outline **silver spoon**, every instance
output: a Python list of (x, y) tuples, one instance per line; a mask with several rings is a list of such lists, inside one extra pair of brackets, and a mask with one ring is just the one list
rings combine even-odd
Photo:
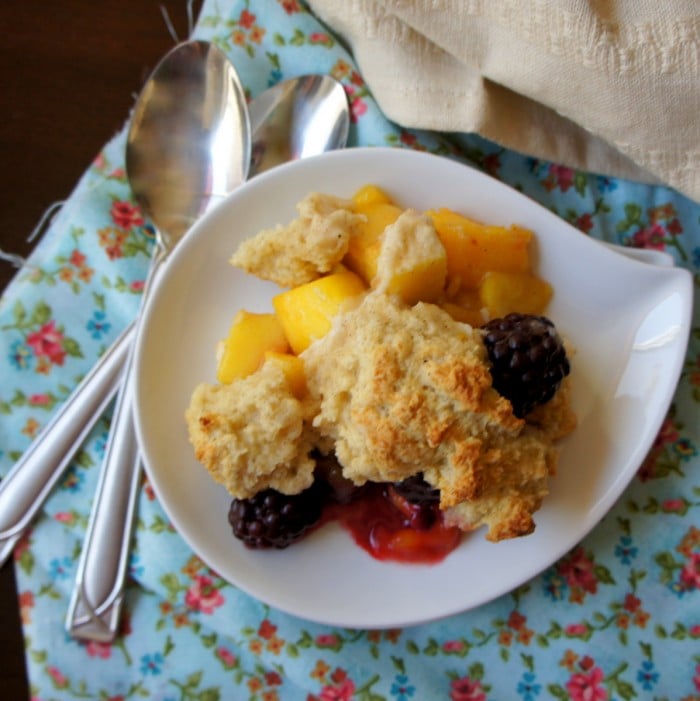
[[(113, 426), (79, 565), (66, 624), (69, 632), (76, 638), (102, 641), (111, 640), (116, 634), (123, 592), (123, 582), (128, 562), (130, 532), (140, 476), (140, 461), (131, 419), (132, 392), (130, 378), (126, 376), (113, 422)], [(344, 90), (338, 82), (326, 76), (307, 76), (287, 81), (265, 92), (251, 104), (251, 124), (255, 125), (253, 135), (255, 154), (250, 167), (256, 174), (285, 161), (319, 153), (344, 146), (347, 140), (349, 124), (349, 112)], [(149, 180), (135, 182), (133, 186), (136, 197), (147, 201), (150, 190)], [(158, 212), (152, 204), (149, 213), (155, 219)], [(146, 181), (146, 194), (137, 190)], [(147, 138), (145, 133), (136, 135), (135, 140)], [(118, 413), (122, 405), (127, 411)]]
[[(114, 397), (135, 331), (133, 322), (115, 341), (65, 401), (0, 484), (0, 566), (8, 559), (21, 536), (25, 532), (99, 418), (103, 415)], [(281, 83), (265, 91), (249, 104), (250, 119), (253, 124), (254, 154), (249, 171), (250, 175), (275, 165), (262, 132), (270, 135), (271, 142), (279, 145), (280, 139), (266, 127), (266, 118), (278, 120), (278, 126), (289, 145), (286, 149), (275, 148), (280, 162), (345, 146), (349, 122), (347, 102), (341, 84), (327, 76), (302, 76)], [(287, 115), (289, 121), (285, 124), (282, 115)], [(313, 126), (315, 133), (309, 133), (309, 125)]]
[[(214, 194), (224, 195), (245, 180), (249, 166), (251, 147), (249, 119), (244, 94), (235, 71), (221, 51), (207, 42), (189, 41), (176, 46), (159, 63), (144, 89), (132, 117), (130, 142), (137, 133), (142, 134), (136, 149), (131, 146), (129, 167), (141, 192), (148, 192), (148, 198), (142, 204), (148, 213), (157, 207), (158, 215), (154, 222), (159, 230), (154, 261), (146, 288), (171, 249), (199, 215)], [(133, 323), (103, 356), (0, 484), (0, 565), (7, 558), (94, 424), (108, 406), (117, 388), (122, 367), (126, 361), (134, 332)], [(146, 184), (149, 175), (141, 164), (145, 158), (156, 160), (163, 176), (163, 182)], [(209, 145), (221, 144), (215, 155), (208, 152)]]
[[(142, 298), (144, 305), (163, 264), (194, 221), (203, 213), (214, 195), (228, 193), (245, 181), (249, 168), (251, 148), (250, 125), (244, 93), (235, 70), (221, 51), (207, 42), (191, 41), (177, 45), (161, 60), (144, 86), (133, 113), (126, 146), (126, 170), (134, 197), (156, 228), (156, 250)], [(78, 569), (79, 590), (86, 602), (98, 600), (103, 582), (123, 579), (128, 555), (128, 543), (139, 473), (138, 447), (132, 423), (132, 381), (133, 347), (132, 343), (117, 399), (107, 446)], [(98, 578), (84, 578), (83, 571), (114, 541), (121, 543), (116, 557), (104, 559)], [(83, 597), (72, 598), (71, 610), (78, 618), (87, 617), (87, 622), (101, 624), (88, 603), (82, 606)]]

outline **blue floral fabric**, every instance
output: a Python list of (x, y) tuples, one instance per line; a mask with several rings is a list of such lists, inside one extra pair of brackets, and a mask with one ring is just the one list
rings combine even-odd
[[(308, 622), (269, 608), (220, 579), (184, 543), (166, 517), (146, 479), (140, 489), (137, 522), (120, 634), (113, 644), (75, 642), (64, 630), (64, 619), (107, 436), (109, 416), (102, 418), (14, 553), (32, 699), (249, 699), (253, 701), (428, 701), (545, 700), (700, 699), (700, 331), (696, 309), (686, 360), (674, 401), (651, 452), (616, 506), (590, 535), (546, 571), (513, 592), (475, 610), (414, 628), (378, 631), (338, 629)], [(125, 182), (124, 131), (109, 143), (84, 175), (29, 260), (0, 299), (0, 475), (6, 474), (59, 404), (136, 313), (150, 259), (152, 235)], [(305, 73), (329, 73), (343, 82), (352, 110), (351, 145), (410, 147), (447, 155), (484, 170), (546, 206), (587, 235), (628, 246), (665, 250), (693, 273), (697, 298), (700, 257), (700, 205), (669, 189), (599, 176), (509, 152), (472, 134), (449, 135), (403, 130), (383, 117), (346, 48), (296, 0), (206, 0), (193, 36), (216, 42), (232, 60), (250, 97), (282, 79)]]

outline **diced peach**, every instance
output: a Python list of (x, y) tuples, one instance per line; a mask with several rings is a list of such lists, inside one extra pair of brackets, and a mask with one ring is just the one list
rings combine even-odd
[(330, 329), (333, 317), (342, 309), (349, 300), (363, 293), (366, 289), (366, 285), (360, 277), (350, 270), (341, 270), (300, 286), (281, 293), (273, 298), (273, 305), (290, 346), (295, 354), (301, 353), (315, 340), (324, 336)]
[(357, 208), (358, 212), (366, 216), (366, 221), (357, 227), (350, 239), (348, 249), (343, 261), (348, 268), (359, 275), (369, 284), (375, 276), (377, 271), (377, 261), (381, 248), (381, 240), (383, 232), (387, 226), (394, 223), (402, 213), (401, 209), (395, 205), (387, 202), (378, 202), (374, 204)]
[(223, 344), (223, 351), (217, 367), (217, 378), (222, 384), (227, 384), (238, 378), (246, 377), (254, 372), (260, 366), (267, 351), (287, 352), (290, 348), (281, 324), (275, 315), (271, 313), (253, 313), (241, 309), (234, 318), (230, 328), (229, 333)]
[(352, 199), (358, 211), (363, 211), (378, 204), (393, 204), (391, 197), (381, 188), (372, 184), (368, 184), (359, 189), (353, 196)]
[(283, 371), (292, 393), (296, 398), (301, 399), (305, 394), (307, 389), (304, 362), (296, 356), (289, 353), (282, 353), (274, 351), (266, 351), (264, 355), (265, 362), (273, 362), (278, 364)]
[(451, 317), (456, 321), (468, 324), (473, 327), (480, 327), (485, 321), (482, 313), (480, 309), (471, 309), (463, 307), (453, 302), (443, 302), (439, 306), (451, 315)]
[(412, 305), (420, 301), (433, 302), (442, 294), (445, 277), (445, 258), (424, 261), (418, 264), (410, 270), (393, 275), (386, 288), (386, 293), (399, 295), (407, 304)]
[(372, 282), (372, 286), (386, 293), (399, 295), (406, 303), (413, 305), (419, 301), (434, 302), (443, 294), (447, 269), (445, 249), (438, 236), (430, 218), (413, 210), (406, 210), (396, 221), (384, 230), (380, 255), (378, 261), (378, 271)]
[(459, 278), (463, 287), (476, 289), (485, 273), (489, 271), (516, 272), (526, 272), (530, 270), (528, 247), (533, 233), (518, 226), (504, 227), (481, 224), (449, 209), (443, 208), (438, 210), (431, 210), (426, 213), (432, 218), (439, 236), (447, 252), (448, 277), (452, 279)]
[(479, 288), (479, 297), (484, 307), (486, 307), (491, 318), (501, 317), (511, 312), (538, 314), (543, 313), (552, 296), (553, 291), (550, 284), (534, 275), (527, 273), (510, 273), (494, 271), (485, 274)]
[(455, 320), (463, 323), (467, 323), (474, 327), (478, 327), (488, 320), (484, 315), (482, 310), (483, 304), (479, 296), (478, 291), (461, 289), (456, 295), (440, 303), (441, 308), (448, 312)]

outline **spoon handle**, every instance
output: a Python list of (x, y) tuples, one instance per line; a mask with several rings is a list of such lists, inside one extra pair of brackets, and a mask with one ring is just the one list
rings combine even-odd
[(133, 323), (121, 334), (77, 387), (0, 484), (0, 567), (10, 555), (16, 544), (35, 516), (96, 422), (102, 415), (118, 389), (120, 373), (128, 354), (134, 332)]
[[(76, 639), (110, 642), (116, 636), (123, 597), (123, 585), (128, 566), (131, 536), (141, 472), (139, 449), (133, 422), (133, 369), (136, 343), (131, 342), (126, 363), (123, 371), (104, 458), (79, 563), (66, 619), (66, 631)], [(144, 287), (141, 303), (142, 310), (167, 253), (162, 249), (157, 252)]]
[(141, 473), (139, 452), (133, 424), (131, 408), (133, 400), (131, 373), (133, 345), (122, 378), (122, 383), (113, 417), (107, 449), (96, 491), (66, 620), (67, 631), (75, 638), (109, 643), (115, 636), (117, 631), (123, 594), (123, 583), (128, 565), (131, 531)]

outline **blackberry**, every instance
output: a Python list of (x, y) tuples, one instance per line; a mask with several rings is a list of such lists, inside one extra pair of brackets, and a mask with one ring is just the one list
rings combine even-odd
[(302, 537), (308, 530), (320, 520), (323, 508), (323, 501), (321, 491), (315, 484), (297, 495), (285, 495), (273, 489), (265, 489), (249, 499), (234, 499), (231, 504), (228, 517), (234, 536), (253, 549), (285, 548)]
[(440, 492), (426, 481), (420, 473), (399, 482), (388, 484), (385, 492), (389, 500), (405, 519), (406, 524), (417, 530), (426, 530), (432, 527), (438, 519), (439, 510)]
[(344, 504), (351, 502), (363, 489), (357, 486), (343, 475), (342, 471), (342, 467), (334, 454), (324, 455), (317, 451), (312, 454), (315, 459), (316, 464), (315, 477), (317, 481), (326, 486), (329, 493), (329, 498), (339, 503)]
[(392, 485), (394, 490), (405, 499), (412, 504), (432, 504), (439, 503), (440, 499), (440, 492), (426, 481), (421, 472)]
[(551, 399), (570, 370), (569, 362), (562, 342), (552, 321), (543, 316), (513, 313), (501, 318), (495, 319), (483, 325), (484, 341), (491, 364), (491, 372), (494, 388), (503, 396), (511, 401), (514, 414), (521, 419), (537, 406), (545, 403)]

